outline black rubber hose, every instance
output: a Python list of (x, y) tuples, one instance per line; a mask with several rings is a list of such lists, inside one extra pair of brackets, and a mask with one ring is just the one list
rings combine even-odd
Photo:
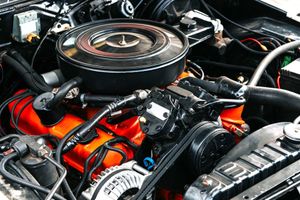
[(226, 77), (220, 77), (216, 84), (217, 84), (219, 89), (217, 93), (223, 95), (232, 96), (243, 95), (247, 102), (251, 102), (268, 105), (285, 108), (289, 110), (300, 111), (300, 95), (296, 93), (281, 89), (281, 90), (274, 88), (251, 86), (243, 85), (232, 80)]
[(191, 82), (191, 83), (195, 83), (209, 92), (212, 92), (221, 96), (233, 98), (237, 98), (244, 97), (248, 102), (252, 102), (279, 107), (300, 111), (300, 95), (296, 93), (281, 89), (281, 90), (273, 88), (250, 86), (243, 85), (230, 79), (226, 77), (221, 77), (216, 80), (216, 82), (211, 82), (189, 77), (185, 79)]
[(296, 93), (282, 89), (270, 88), (266, 87), (250, 86), (243, 85), (232, 80), (226, 77), (220, 77), (216, 83), (218, 86), (218, 94), (230, 96), (232, 97), (241, 95), (248, 101), (246, 102), (251, 102), (279, 107), (281, 107), (290, 110), (295, 110), (300, 111), (300, 95)]
[(217, 93), (219, 89), (219, 86), (213, 82), (207, 81), (208, 80), (203, 80), (196, 78), (190, 77), (188, 77), (181, 80), (182, 81), (187, 81), (193, 85), (195, 85), (199, 86), (204, 89), (208, 91), (213, 93)]
[(14, 69), (22, 78), (31, 90), (39, 94), (46, 92), (50, 92), (51, 91), (51, 87), (48, 87), (44, 85), (42, 85), (34, 79), (34, 78), (31, 72), (29, 71), (22, 65), (17, 61), (11, 57), (5, 54), (2, 58), (3, 63), (7, 64), (8, 65)]
[(55, 95), (55, 97), (47, 104), (47, 108), (50, 109), (56, 106), (61, 103), (66, 96), (70, 90), (78, 86), (82, 83), (82, 79), (80, 77), (76, 77), (68, 81), (63, 84)]
[[(41, 192), (47, 194), (51, 191), (50, 190), (42, 186), (34, 184), (18, 177), (13, 175), (6, 170), (6, 166), (9, 161), (12, 160), (18, 156), (16, 152), (15, 152), (6, 156), (1, 160), (0, 165), (0, 172), (3, 177), (11, 181), (19, 184), (23, 186), (31, 188)], [(55, 192), (54, 197), (56, 199), (63, 200), (67, 200), (65, 198), (60, 195), (56, 193)]]
[(39, 84), (42, 85), (43, 88), (48, 88), (47, 91), (51, 91), (53, 88), (45, 82), (44, 78), (39, 74), (32, 68), (31, 68), (30, 64), (26, 61), (22, 55), (15, 50), (12, 49), (6, 53), (13, 58), (23, 66), (33, 77), (34, 81), (35, 81)]
[[(283, 99), (285, 102), (291, 98), (292, 99), (300, 101), (300, 95), (297, 94), (286, 90), (280, 90), (276, 88), (261, 87), (244, 85), (237, 82), (224, 76), (217, 78), (216, 83), (217, 86), (218, 84), (218, 91), (214, 93), (224, 96), (233, 98), (235, 97), (239, 97), (241, 96), (247, 100), (247, 102), (252, 101), (258, 102), (263, 104), (270, 105), (285, 107), (285, 106), (290, 107), (292, 105), (285, 103), (282, 104)], [(278, 104), (275, 98), (279, 100), (281, 99), (281, 104)], [(286, 97), (282, 99), (281, 96), (282, 96)]]
[(278, 107), (283, 107), (286, 109), (297, 111), (299, 112), (300, 110), (300, 95), (283, 89), (280, 90), (272, 88), (260, 87), (249, 86), (248, 89), (248, 101), (262, 104), (275, 106)]
[(110, 103), (117, 100), (117, 99), (121, 98), (120, 96), (106, 95), (101, 95), (85, 94), (81, 94), (80, 97), (80, 101), (83, 103)]
[(16, 51), (12, 49), (6, 53), (13, 58), (23, 66), (32, 76), (34, 80), (35, 81), (39, 84), (44, 88), (47, 88), (47, 91), (51, 91), (53, 88), (45, 82), (45, 81), (42, 76), (35, 71), (23, 57), (23, 56)]
[(28, 70), (30, 70), (30, 68), (31, 68), (29, 64), (23, 57), (23, 56), (20, 55), (16, 50), (12, 49), (8, 51), (7, 54), (16, 60), (21, 64)]

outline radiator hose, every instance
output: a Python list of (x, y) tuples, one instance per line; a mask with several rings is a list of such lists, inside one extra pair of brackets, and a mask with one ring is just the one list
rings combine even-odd
[(263, 104), (270, 105), (278, 107), (282, 107), (291, 110), (300, 111), (300, 95), (286, 90), (280, 90), (273, 88), (257, 87), (253, 86), (249, 86), (248, 89), (248, 101)]
[(222, 76), (217, 79), (216, 81), (212, 82), (213, 81), (202, 80), (190, 77), (181, 80), (183, 81), (187, 81), (194, 85), (200, 86), (201, 87), (209, 92), (216, 94), (223, 97), (232, 98), (245, 98), (247, 102), (251, 102), (279, 107), (291, 110), (292, 109), (296, 111), (300, 111), (300, 95), (296, 93), (282, 89), (269, 88), (267, 87), (249, 86), (241, 84), (226, 77)]

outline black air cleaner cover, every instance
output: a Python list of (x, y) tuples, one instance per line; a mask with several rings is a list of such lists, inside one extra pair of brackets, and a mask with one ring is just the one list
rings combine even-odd
[(188, 50), (188, 41), (185, 35), (173, 27), (163, 24), (150, 21), (131, 19), (116, 19), (99, 21), (79, 26), (63, 34), (57, 42), (57, 46), (58, 58), (61, 70), (66, 78), (71, 78), (77, 76), (82, 77), (85, 89), (93, 93), (120, 94), (129, 93), (136, 89), (146, 88), (150, 88), (154, 86), (164, 86), (169, 84), (174, 81), (183, 70), (185, 63), (185, 56)]

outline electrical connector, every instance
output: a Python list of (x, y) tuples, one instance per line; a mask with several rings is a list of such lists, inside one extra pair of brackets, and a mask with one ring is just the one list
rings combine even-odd
[(15, 152), (17, 152), (18, 156), (21, 157), (28, 153), (28, 148), (27, 144), (22, 141), (19, 140), (17, 141), (13, 144), (12, 149), (14, 149)]

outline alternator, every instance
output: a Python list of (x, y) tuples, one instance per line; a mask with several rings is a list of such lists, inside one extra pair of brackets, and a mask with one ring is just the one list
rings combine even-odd
[(129, 199), (134, 196), (141, 187), (144, 181), (150, 174), (150, 172), (141, 167), (135, 161), (131, 161), (118, 166), (109, 168), (102, 172), (98, 179), (86, 190), (82, 194), (82, 199), (91, 200), (110, 200)]

